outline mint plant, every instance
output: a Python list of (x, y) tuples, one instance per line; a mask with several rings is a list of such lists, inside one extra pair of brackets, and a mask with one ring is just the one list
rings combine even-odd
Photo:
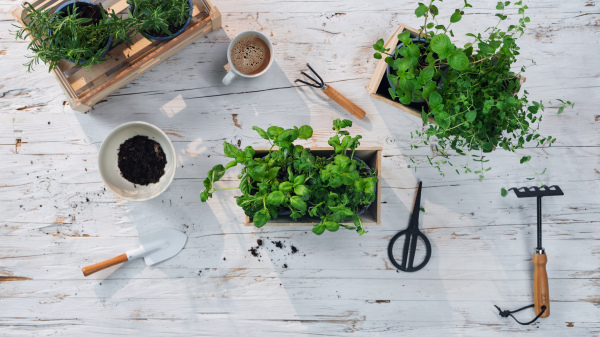
[[(308, 125), (286, 129), (276, 126), (269, 127), (266, 131), (256, 126), (252, 128), (264, 139), (272, 145), (268, 154), (261, 158), (256, 158), (254, 149), (248, 145), (243, 151), (230, 143), (224, 141), (224, 155), (234, 159), (224, 166), (220, 164), (213, 167), (208, 173), (204, 183), (205, 189), (201, 194), (201, 201), (206, 202), (215, 191), (229, 189), (240, 189), (243, 195), (236, 197), (237, 203), (254, 222), (255, 227), (262, 227), (270, 220), (278, 217), (280, 212), (285, 211), (291, 212), (290, 217), (295, 220), (307, 215), (322, 220), (312, 228), (314, 234), (321, 235), (325, 230), (336, 232), (341, 226), (351, 230), (356, 230), (360, 236), (367, 233), (358, 214), (361, 209), (367, 206), (375, 200), (377, 179), (373, 169), (368, 169), (363, 161), (353, 158), (354, 152), (359, 145), (360, 135), (353, 137), (344, 129), (352, 126), (352, 121), (336, 119), (333, 123), (334, 134), (327, 143), (334, 148), (334, 155), (328, 158), (313, 155), (308, 148), (293, 143), (298, 139), (308, 139), (313, 135), (313, 129)], [(226, 170), (242, 163), (243, 169), (238, 176), (241, 180), (239, 187), (218, 189), (214, 187), (215, 182), (222, 178)], [(353, 225), (345, 225), (341, 222), (353, 220)]]
[(173, 36), (173, 32), (168, 28), (178, 28), (184, 25), (190, 16), (189, 12), (191, 8), (189, 0), (128, 0), (127, 2), (131, 7), (130, 16), (138, 21), (137, 28), (140, 32), (146, 33), (156, 37), (163, 36)]
[(28, 47), (35, 55), (31, 57), (29, 62), (25, 63), (29, 72), (41, 61), (47, 63), (50, 71), (58, 66), (60, 59), (68, 59), (87, 69), (108, 59), (104, 56), (109, 38), (113, 35), (115, 43), (124, 40), (131, 43), (128, 34), (135, 24), (133, 19), (124, 19), (116, 15), (113, 11), (109, 14), (103, 9), (102, 5), (96, 6), (85, 3), (77, 3), (73, 6), (67, 6), (66, 11), (51, 13), (54, 7), (35, 9), (30, 3), (24, 3), (23, 8), (28, 12), (23, 19), (24, 27), (13, 25), (19, 29), (13, 33), (17, 39), (25, 40), (30, 36), (32, 40)]
[[(497, 2), (498, 25), (487, 28), (483, 33), (467, 33), (473, 40), (462, 47), (455, 45), (451, 40), (454, 34), (451, 28), (453, 24), (460, 22), (465, 10), (472, 6), (465, 0), (463, 6), (454, 11), (448, 24), (440, 24), (437, 19), (439, 12), (434, 0), (430, 0), (428, 4), (420, 3), (415, 12), (416, 17), (422, 17), (424, 21), (418, 34), (425, 42), (413, 42), (408, 29), (397, 36), (402, 43), (402, 47), (391, 52), (385, 48), (383, 38), (373, 45), (376, 59), (384, 58), (394, 72), (388, 76), (394, 87), (389, 89), (390, 96), (406, 105), (424, 98), (426, 103), (421, 112), (424, 128), (411, 133), (411, 138), (416, 137), (420, 144), (433, 145), (435, 156), (426, 158), (428, 162), (437, 168), (441, 175), (445, 174), (441, 167), (446, 164), (453, 166), (456, 172), (474, 173), (483, 178), (485, 172), (490, 170), (484, 155), (499, 147), (516, 154), (516, 150), (523, 149), (525, 144), (532, 142), (537, 146), (551, 145), (557, 140), (551, 136), (542, 136), (538, 131), (545, 105), (540, 101), (530, 101), (526, 89), (520, 94), (520, 77), (526, 68), (522, 66), (517, 74), (510, 69), (515, 64), (520, 49), (516, 42), (523, 34), (530, 18), (524, 15), (528, 8), (521, 0), (514, 3), (520, 17), (517, 24), (510, 24), (505, 29), (499, 27), (509, 17), (503, 13), (512, 2)], [(572, 102), (559, 100), (558, 113), (562, 113), (566, 106), (574, 107)], [(532, 157), (517, 154), (521, 164), (527, 163)], [(470, 162), (476, 162), (477, 167), (470, 166)], [(539, 178), (539, 174), (534, 170), (535, 176)], [(435, 123), (428, 121), (431, 116)], [(419, 148), (418, 144), (410, 148)]]

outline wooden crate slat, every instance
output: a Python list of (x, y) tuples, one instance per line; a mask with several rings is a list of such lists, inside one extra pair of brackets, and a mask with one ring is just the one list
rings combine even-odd
[(104, 83), (79, 99), (79, 102), (89, 105), (93, 105), (107, 95), (101, 97), (105, 92), (112, 93), (125, 84), (137, 77), (157, 64), (163, 61), (210, 31), (213, 27), (198, 24), (192, 25), (190, 23), (190, 27), (180, 35), (166, 43), (159, 46), (141, 60), (130, 66), (125, 70), (112, 77)]
[(131, 38), (135, 45), (129, 45), (126, 43), (122, 43), (117, 46), (108, 53), (109, 60), (95, 66), (94, 67), (93, 71), (91, 71), (81, 68), (67, 79), (75, 91), (78, 91), (89, 83), (104, 75), (108, 71), (117, 67), (127, 67), (130, 62), (124, 63), (124, 60), (128, 60), (135, 56), (139, 52), (143, 52), (148, 50), (148, 48), (152, 48), (152, 42), (145, 38), (140, 33)]
[[(208, 14), (202, 0), (193, 0), (193, 16), (189, 26), (183, 33), (173, 39), (165, 41), (151, 41), (138, 34), (131, 39), (135, 43), (130, 46), (126, 43), (121, 43), (108, 52), (109, 60), (95, 66), (89, 71), (76, 66), (72, 63), (65, 60), (60, 61), (58, 68), (52, 72), (64, 91), (72, 108), (77, 111), (86, 112), (95, 104), (148, 70), (176, 53), (207, 33), (221, 27), (221, 15), (217, 8), (211, 5), (211, 10)], [(126, 0), (108, 0), (104, 1), (94, 1), (102, 4), (109, 12), (113, 10), (117, 13), (121, 13), (127, 9), (128, 5)], [(36, 9), (43, 5), (50, 6), (59, 6), (68, 0), (39, 0), (30, 2)], [(12, 14), (19, 23), (23, 25), (22, 17), (26, 15), (23, 9), (20, 5), (13, 10)]]

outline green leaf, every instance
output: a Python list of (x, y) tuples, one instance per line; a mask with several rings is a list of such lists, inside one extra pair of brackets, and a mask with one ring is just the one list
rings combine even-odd
[(531, 156), (530, 155), (528, 156), (523, 156), (520, 160), (520, 164), (523, 164), (529, 162), (531, 160)]
[(304, 185), (299, 185), (294, 188), (294, 193), (299, 196), (300, 196), (304, 199), (309, 196), (309, 189)]
[(255, 181), (260, 182), (262, 182), (265, 176), (267, 166), (265, 165), (257, 165), (247, 171), (248, 175)]
[(441, 33), (441, 34), (436, 35), (432, 38), (430, 46), (433, 51), (439, 54), (444, 52), (451, 44), (450, 38), (445, 34)]
[(382, 59), (382, 57), (381, 53), (377, 52), (373, 54), (373, 57), (376, 59)]
[(465, 70), (469, 68), (469, 62), (468, 58), (464, 53), (463, 51), (459, 50), (455, 50), (448, 58), (448, 62), (451, 67), (456, 70)]
[(315, 225), (312, 230), (312, 232), (316, 234), (316, 235), (320, 235), (324, 233), (325, 229), (325, 225), (322, 223)]
[(419, 3), (419, 5), (417, 9), (415, 11), (415, 15), (418, 17), (420, 17), (424, 15), (428, 12), (429, 8), (429, 7), (422, 3)]
[(225, 172), (225, 168), (220, 164), (216, 165), (207, 173), (208, 177), (213, 183), (217, 181), (221, 178), (222, 178)]
[(247, 146), (244, 150), (245, 160), (251, 160), (253, 159), (255, 154), (255, 150), (250, 146)]
[(502, 10), (504, 9), (504, 5), (503, 2), (498, 2), (496, 8), (498, 10)]
[(305, 175), (303, 174), (295, 177), (294, 180), (293, 185), (296, 186), (304, 184), (305, 180)]
[(505, 188), (501, 188), (501, 195), (502, 197), (506, 197), (508, 193), (506, 189)]
[(298, 131), (299, 131), (298, 138), (303, 139), (307, 139), (313, 136), (313, 128), (308, 125), (304, 125), (300, 127)]
[(283, 128), (276, 126), (272, 126), (267, 129), (267, 133), (268, 137), (272, 140), (275, 140), (284, 130)]
[(264, 139), (268, 140), (269, 138), (267, 134), (262, 128), (255, 126), (253, 126), (252, 129), (258, 132), (259, 135)]
[(281, 204), (285, 201), (285, 197), (283, 193), (280, 191), (276, 191), (271, 193), (267, 196), (267, 197), (266, 201), (270, 204), (277, 206)]
[(426, 99), (429, 99), (430, 93), (434, 91), (436, 89), (437, 83), (433, 81), (430, 81), (424, 85), (423, 90), (422, 97)]
[(230, 158), (236, 158), (237, 154), (240, 152), (242, 152), (235, 146), (225, 141), (224, 144), (224, 155)]
[(292, 190), (293, 189), (293, 185), (292, 183), (288, 181), (289, 182), (284, 182), (280, 183), (278, 187), (280, 191), (286, 193)]
[(290, 205), (296, 209), (300, 210), (301, 211), (305, 211), (307, 207), (307, 205), (304, 200), (303, 200), (298, 196), (292, 196), (290, 199)]
[(226, 170), (237, 165), (238, 164), (237, 161), (234, 161), (236, 160), (230, 162), (225, 166), (225, 170)]
[(200, 193), (201, 200), (202, 202), (206, 202), (210, 196), (211, 197), (212, 197), (212, 193), (209, 193), (209, 190), (207, 189)]
[(270, 180), (274, 180), (277, 176), (278, 172), (280, 169), (280, 167), (273, 167), (268, 170), (264, 176), (265, 179)]
[(401, 57), (403, 58), (396, 59), (394, 62), (393, 67), (401, 72), (406, 72), (412, 65), (412, 59), (407, 57)]
[(254, 226), (258, 228), (259, 228), (265, 225), (271, 218), (270, 214), (269, 213), (266, 209), (261, 209), (254, 214), (253, 217)]
[(473, 122), (476, 118), (477, 114), (477, 111), (475, 110), (469, 110), (466, 114), (465, 116), (466, 118), (469, 122)]
[(411, 41), (410, 32), (409, 30), (405, 30), (400, 34), (398, 36), (398, 40), (406, 44), (410, 43)]
[(489, 142), (484, 142), (482, 146), (482, 150), (487, 153), (493, 151), (494, 146), (493, 143)]
[(457, 10), (451, 16), (450, 21), (451, 23), (455, 23), (460, 21), (462, 17), (461, 12)]
[(436, 91), (434, 91), (429, 94), (429, 104), (433, 107), (437, 106), (442, 104), (443, 102), (442, 96)]
[(294, 129), (287, 129), (279, 134), (275, 140), (275, 142), (278, 146), (283, 147), (289, 147), (293, 144), (291, 143), (297, 139), (298, 139), (299, 133), (299, 131)]
[(429, 65), (421, 70), (419, 74), (418, 81), (423, 85), (424, 85), (430, 81), (431, 81), (434, 75), (435, 71), (435, 69), (433, 65)]
[(421, 55), (419, 46), (411, 43), (412, 44), (410, 44), (406, 46), (408, 50), (409, 55), (414, 57), (418, 59)]
[(427, 123), (428, 121), (428, 114), (423, 110), (421, 115), (423, 123)]
[(325, 221), (324, 224), (325, 228), (329, 231), (334, 232), (338, 230), (340, 226), (340, 224), (336, 222), (330, 221)]

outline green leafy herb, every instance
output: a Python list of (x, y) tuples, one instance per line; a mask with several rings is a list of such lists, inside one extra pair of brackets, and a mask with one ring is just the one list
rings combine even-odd
[[(34, 52), (35, 56), (29, 56), (30, 60), (25, 64), (29, 73), (40, 61), (47, 63), (50, 71), (56, 68), (61, 59), (67, 59), (86, 69), (103, 62), (109, 58), (103, 56), (108, 46), (109, 37), (113, 36), (113, 44), (117, 43), (122, 40), (132, 43), (129, 37), (130, 30), (134, 28), (136, 23), (134, 19), (123, 19), (113, 12), (107, 13), (101, 5), (95, 6), (80, 2), (68, 6), (60, 12), (50, 13), (55, 7), (49, 8), (43, 7), (36, 9), (29, 3), (25, 2), (23, 7), (27, 14), (23, 18), (23, 27), (15, 26), (19, 30), (12, 32), (18, 39), (32, 38), (27, 48)], [(83, 7), (87, 7), (84, 11)]]
[(331, 157), (322, 157), (313, 155), (308, 148), (293, 143), (298, 139), (309, 139), (313, 133), (312, 127), (306, 125), (289, 129), (271, 126), (266, 131), (258, 127), (252, 127), (263, 138), (268, 140), (272, 145), (268, 155), (255, 158), (254, 150), (249, 146), (242, 151), (230, 143), (224, 142), (224, 155), (233, 159), (227, 166), (216, 165), (208, 172), (204, 183), (205, 189), (200, 195), (203, 202), (207, 201), (215, 191), (234, 188), (216, 189), (213, 184), (224, 176), (226, 170), (242, 163), (241, 181), (239, 185), (242, 195), (235, 198), (236, 202), (253, 221), (256, 227), (261, 227), (271, 219), (276, 218), (281, 211), (290, 211), (292, 219), (296, 220), (304, 216), (318, 217), (321, 221), (312, 229), (313, 233), (320, 235), (326, 231), (334, 232), (338, 230), (344, 221), (353, 221), (353, 225), (343, 225), (345, 229), (356, 230), (359, 235), (367, 233), (357, 212), (375, 200), (377, 179), (372, 169), (368, 169), (363, 161), (354, 159), (354, 152), (360, 144), (361, 135), (351, 137), (348, 131), (343, 129), (353, 126), (351, 121), (337, 119), (332, 122), (335, 133), (328, 142), (334, 149), (335, 154)]
[(190, 8), (189, 0), (126, 0), (131, 7), (130, 16), (137, 20), (137, 29), (141, 32), (149, 34), (153, 36), (173, 36), (177, 29), (184, 25), (187, 20), (190, 16), (189, 12)]
[[(414, 15), (423, 18), (424, 22), (419, 32), (411, 36), (411, 31), (405, 30), (397, 36), (401, 46), (392, 52), (385, 47), (384, 39), (380, 39), (373, 46), (378, 54), (376, 58), (385, 58), (385, 62), (393, 69), (388, 77), (392, 84), (389, 93), (392, 98), (407, 106), (424, 98), (426, 105), (421, 112), (424, 128), (413, 133), (419, 143), (432, 146), (435, 155), (424, 160), (438, 169), (441, 175), (445, 174), (441, 167), (448, 164), (458, 173), (474, 173), (482, 177), (491, 168), (485, 167), (489, 161), (483, 156), (497, 148), (515, 153), (531, 142), (538, 146), (551, 145), (557, 140), (550, 136), (544, 137), (538, 132), (544, 109), (542, 102), (530, 101), (527, 91), (519, 92), (521, 88), (520, 76), (525, 67), (518, 74), (511, 70), (520, 51), (516, 42), (524, 33), (527, 24), (530, 20), (524, 13), (529, 8), (520, 1), (512, 4), (508, 1), (498, 3), (496, 9), (500, 11), (497, 15), (499, 23), (507, 19), (504, 10), (511, 6), (516, 7), (520, 16), (517, 22), (504, 29), (499, 25), (485, 29), (484, 33), (467, 33), (473, 40), (461, 47), (452, 43), (452, 25), (461, 21), (465, 8), (473, 7), (465, 0), (462, 7), (454, 10), (447, 25), (438, 24), (439, 9), (433, 4), (440, 0), (430, 0), (428, 4), (419, 3)], [(561, 114), (567, 106), (574, 107), (573, 102), (559, 100), (557, 113)], [(522, 163), (529, 165), (530, 156), (517, 155)], [(421, 41), (413, 41), (412, 37), (420, 37)], [(416, 170), (419, 163), (409, 165)], [(534, 170), (535, 178), (541, 175)], [(411, 145), (415, 150), (419, 145)]]

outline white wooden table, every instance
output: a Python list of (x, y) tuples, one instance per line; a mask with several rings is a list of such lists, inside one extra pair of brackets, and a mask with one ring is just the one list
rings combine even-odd
[[(562, 186), (566, 196), (544, 198), (544, 245), (547, 250), (552, 316), (526, 328), (499, 316), (493, 303), (510, 310), (533, 302), (531, 253), (535, 245), (535, 199), (501, 198), (499, 188), (530, 185), (531, 171), (510, 154), (500, 151), (490, 154), (492, 169), (484, 180), (449, 172), (444, 179), (432, 168), (424, 167), (415, 172), (407, 168), (408, 156), (426, 153), (409, 151), (410, 132), (420, 127), (420, 120), (369, 97), (364, 89), (375, 66), (371, 45), (380, 37), (387, 38), (401, 22), (418, 27), (413, 2), (348, 0), (294, 2), (263, 0), (214, 1), (223, 14), (223, 28), (206, 36), (112, 95), (87, 115), (71, 111), (55, 79), (40, 66), (29, 75), (24, 69), (26, 42), (16, 42), (8, 32), (13, 22), (9, 12), (20, 1), (0, 0), (0, 336), (169, 336), (338, 336), (460, 335), (479, 336), (533, 335), (554, 336), (598, 336), (600, 332), (600, 124), (599, 15), (597, 1), (529, 1), (531, 24), (521, 43), (520, 64), (529, 65), (534, 58), (538, 66), (527, 69), (525, 88), (535, 100), (566, 98), (577, 104), (558, 117), (554, 108), (546, 110), (542, 131), (559, 139), (552, 148), (526, 150), (535, 169), (549, 168), (543, 182)], [(357, 120), (317, 91), (292, 85), (307, 62), (368, 113), (363, 121), (356, 122), (351, 132), (363, 134), (363, 145), (383, 145), (382, 227), (371, 227), (363, 238), (344, 230), (315, 237), (308, 227), (266, 227), (259, 229), (243, 226), (243, 212), (234, 203), (235, 192), (218, 193), (208, 204), (199, 201), (203, 177), (214, 164), (227, 162), (222, 153), (222, 140), (242, 145), (266, 145), (250, 127), (312, 125), (316, 135), (306, 143), (325, 147), (333, 119), (343, 117)], [(135, 120), (150, 122), (164, 129), (174, 142), (180, 164), (173, 185), (160, 197), (143, 203), (126, 202), (107, 190), (98, 172), (97, 155), (102, 140), (116, 125)], [(163, 227), (177, 228), (190, 236), (186, 247), (177, 257), (149, 269), (140, 260), (83, 278), (80, 267), (110, 257), (136, 245), (138, 236)], [(227, 44), (234, 35), (249, 29), (264, 31), (275, 43), (276, 62), (265, 76), (254, 80), (238, 79), (228, 87), (221, 86)], [(433, 256), (425, 269), (415, 273), (397, 272), (388, 261), (386, 249), (390, 237), (407, 225), (418, 179), (424, 181), (422, 227), (433, 243)], [(466, 43), (465, 33), (494, 23), (495, 1), (476, 1), (456, 30), (456, 41)], [(450, 1), (439, 6), (447, 18), (460, 1)], [(248, 251), (259, 238), (265, 242), (257, 259)], [(237, 173), (228, 175), (221, 186), (237, 186)], [(531, 309), (519, 316), (524, 320), (534, 316)], [(271, 241), (281, 241), (285, 247), (279, 250)], [(292, 255), (291, 245), (300, 251)]]

